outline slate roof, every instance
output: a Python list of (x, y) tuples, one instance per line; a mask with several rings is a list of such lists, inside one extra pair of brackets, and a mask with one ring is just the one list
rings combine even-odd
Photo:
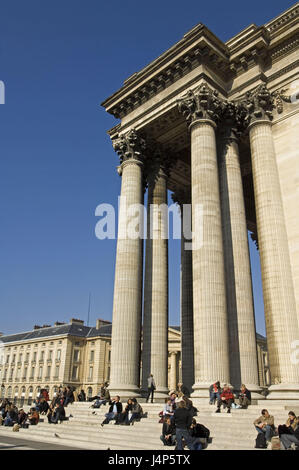
[[(75, 324), (64, 324), (64, 325), (42, 328), (23, 333), (19, 333), (11, 335), (1, 336), (0, 341), (5, 343), (39, 339), (64, 335), (71, 336), (75, 336), (84, 338), (97, 337), (101, 336), (104, 337), (111, 337), (112, 324), (105, 325), (97, 329), (94, 327), (88, 327), (83, 325)], [(257, 339), (266, 341), (266, 338), (258, 333), (256, 335)], [(180, 331), (180, 326), (171, 326), (169, 327), (177, 331)]]
[(88, 327), (83, 325), (75, 324), (64, 324), (64, 325), (42, 328), (23, 333), (19, 333), (11, 335), (1, 336), (0, 340), (5, 343), (21, 341), (32, 340), (39, 340), (37, 339), (52, 337), (64, 335), (71, 336), (75, 336), (84, 338), (102, 336), (111, 337), (111, 324), (103, 326), (99, 329), (97, 329), (94, 327)]

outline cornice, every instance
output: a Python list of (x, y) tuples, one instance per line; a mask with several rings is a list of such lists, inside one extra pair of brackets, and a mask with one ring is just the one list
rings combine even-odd
[[(218, 38), (204, 25), (200, 23), (187, 33), (182, 39), (139, 72), (135, 73), (125, 81), (122, 87), (101, 104), (106, 110), (116, 118), (123, 118), (177, 81), (186, 76), (200, 65), (204, 65), (217, 74), (222, 81), (230, 82), (237, 76), (245, 74), (247, 70), (257, 65), (259, 66), (259, 75), (250, 80), (256, 81), (263, 75), (263, 71), (271, 62), (276, 62), (293, 51), (299, 44), (299, 35), (296, 31), (296, 23), (299, 13), (299, 1), (294, 6), (265, 25), (258, 27), (253, 24), (246, 28), (237, 35), (225, 43)], [(233, 89), (228, 94), (235, 94), (237, 89)], [(237, 88), (239, 89), (246, 88), (247, 84)]]

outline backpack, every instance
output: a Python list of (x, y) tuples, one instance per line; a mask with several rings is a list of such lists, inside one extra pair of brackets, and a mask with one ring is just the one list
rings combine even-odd
[(198, 426), (198, 435), (200, 438), (204, 438), (208, 439), (210, 435), (210, 430), (203, 425), (201, 424), (196, 425)]
[(258, 433), (256, 440), (256, 443), (255, 448), (267, 448), (266, 438), (265, 437), (264, 433)]

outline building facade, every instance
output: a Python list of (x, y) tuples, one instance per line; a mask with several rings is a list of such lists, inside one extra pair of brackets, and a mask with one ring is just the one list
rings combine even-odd
[[(88, 397), (96, 396), (101, 384), (110, 380), (111, 322), (98, 319), (96, 327), (85, 327), (83, 321), (71, 319), (69, 324), (61, 324), (57, 323), (53, 326), (38, 327), (32, 331), (4, 336), (0, 338), (4, 346), (3, 359), (0, 365), (0, 398), (7, 398), (21, 402), (29, 402), (37, 397), (42, 388), (47, 388), (51, 399), (60, 386), (70, 385), (78, 390), (84, 389)], [(177, 384), (182, 381), (181, 346), (180, 327), (169, 327), (168, 334), (169, 351), (168, 356), (168, 390), (177, 390)], [(261, 384), (266, 387), (268, 383), (264, 382), (267, 373), (265, 367), (267, 359), (266, 339), (258, 334), (258, 348), (261, 360), (260, 365)]]
[[(269, 362), (269, 399), (299, 399), (299, 367), (292, 354), (299, 337), (299, 227), (297, 213), (299, 204), (298, 189), (299, 174), (298, 157), (299, 74), (298, 51), (298, 24), (299, 8), (298, 3), (261, 27), (252, 24), (225, 43), (218, 38), (203, 24), (199, 24), (184, 35), (181, 40), (142, 70), (129, 77), (121, 88), (103, 102), (104, 109), (121, 121), (109, 131), (114, 149), (120, 158), (121, 196), (115, 275), (110, 385), (112, 391), (123, 396), (139, 396), (146, 387), (146, 378), (151, 371), (155, 375), (157, 385), (156, 396), (164, 397), (168, 389), (168, 267), (167, 222), (159, 206), (167, 204), (167, 190), (171, 191), (181, 210), (182, 228), (187, 216), (187, 207), (191, 202), (192, 224), (192, 251), (185, 248), (188, 237), (182, 233), (181, 268), (181, 297), (182, 377), (187, 386), (193, 388), (193, 398), (207, 398), (209, 385), (214, 381), (229, 382), (237, 387), (246, 382), (256, 399), (261, 396), (260, 356), (257, 351), (251, 273), (248, 244), (248, 230), (256, 244), (260, 254)], [(130, 207), (143, 206), (145, 189), (148, 193), (146, 250), (143, 283), (143, 238), (130, 236)], [(143, 377), (140, 387), (140, 336), (143, 323)], [(143, 219), (140, 215), (139, 227), (142, 234)]]

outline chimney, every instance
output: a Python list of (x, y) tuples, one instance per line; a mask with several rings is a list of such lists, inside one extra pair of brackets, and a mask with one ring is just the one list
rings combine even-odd
[(112, 324), (111, 323), (111, 322), (107, 320), (99, 319), (97, 319), (96, 322), (96, 328), (97, 330), (104, 326)]
[(70, 323), (71, 324), (84, 325), (84, 321), (79, 319), (71, 318)]
[(54, 324), (54, 326), (60, 326), (66, 324), (64, 322), (60, 322), (56, 321)]
[(34, 328), (32, 329), (37, 330), (42, 328), (42, 327), (38, 325), (34, 325)]

